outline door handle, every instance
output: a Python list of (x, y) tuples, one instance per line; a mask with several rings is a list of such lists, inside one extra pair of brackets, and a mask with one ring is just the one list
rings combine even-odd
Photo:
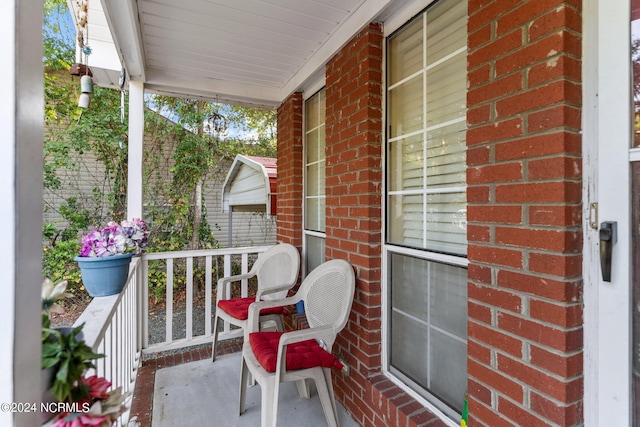
[(602, 276), (604, 282), (611, 282), (612, 256), (613, 245), (617, 242), (617, 222), (613, 221), (607, 221), (600, 224), (599, 236), (600, 244), (600, 257)]

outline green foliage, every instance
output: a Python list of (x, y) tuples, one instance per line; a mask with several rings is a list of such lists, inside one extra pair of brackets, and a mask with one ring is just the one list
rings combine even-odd
[[(81, 287), (80, 273), (73, 258), (77, 253), (79, 236), (93, 225), (126, 216), (128, 125), (121, 122), (121, 114), (127, 115), (127, 111), (121, 111), (120, 91), (95, 86), (90, 108), (85, 110), (78, 108), (79, 80), (68, 76), (68, 69), (75, 60), (74, 32), (64, 28), (61, 15), (68, 12), (66, 0), (45, 0), (45, 21), (43, 29), (45, 40), (45, 117), (47, 132), (44, 144), (44, 188), (50, 193), (67, 199), (63, 204), (51, 204), (46, 207), (47, 212), (56, 211), (68, 225), (61, 228), (51, 224), (43, 224), (43, 237), (49, 243), (44, 251), (44, 272), (55, 281), (67, 280), (71, 290)], [(207, 178), (213, 174), (220, 159), (232, 159), (237, 153), (274, 157), (275, 153), (275, 111), (229, 106), (197, 100), (149, 96), (145, 113), (145, 141), (152, 141), (153, 149), (144, 152), (145, 219), (149, 227), (151, 239), (147, 250), (153, 252), (218, 247), (217, 242), (206, 219), (206, 212), (201, 191)], [(91, 164), (97, 175), (80, 178), (92, 181), (93, 189), (91, 195), (80, 192), (69, 198), (70, 179), (77, 177), (83, 164)], [(163, 295), (166, 278), (161, 267), (150, 267), (151, 285), (157, 295)], [(251, 136), (227, 136), (229, 126)], [(90, 168), (82, 167), (83, 175)], [(94, 156), (98, 167), (91, 163)]]
[(94, 368), (92, 361), (105, 355), (95, 354), (78, 335), (81, 334), (84, 324), (74, 328), (68, 333), (64, 333), (57, 329), (52, 329), (48, 327), (48, 322), (44, 322), (42, 330), (42, 342), (41, 365), (43, 369), (55, 367), (56, 373), (52, 387), (52, 394), (61, 402), (66, 400), (70, 395), (71, 391), (77, 380), (79, 380), (86, 369)]
[(80, 246), (78, 239), (72, 240), (60, 241), (53, 245), (45, 246), (43, 250), (43, 277), (49, 277), (54, 283), (58, 283), (64, 280), (68, 281), (68, 290), (74, 292), (81, 289), (82, 284), (80, 271), (76, 262), (72, 259), (78, 255)]

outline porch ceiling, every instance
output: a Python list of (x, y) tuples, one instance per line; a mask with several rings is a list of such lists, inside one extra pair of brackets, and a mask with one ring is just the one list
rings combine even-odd
[[(121, 64), (125, 66), (131, 80), (144, 81), (146, 91), (178, 96), (199, 97), (227, 103), (274, 107), (316, 74), (322, 71), (325, 63), (352, 35), (395, 5), (402, 5), (406, 1), (377, 0), (181, 0), (91, 0), (89, 6), (89, 45), (94, 49), (88, 60), (98, 85), (117, 87)], [(74, 16), (77, 2), (68, 0)]]

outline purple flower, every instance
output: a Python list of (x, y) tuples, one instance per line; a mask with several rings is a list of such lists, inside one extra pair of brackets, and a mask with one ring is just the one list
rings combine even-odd
[(148, 238), (148, 231), (145, 221), (135, 218), (130, 222), (124, 221), (120, 224), (113, 221), (109, 222), (106, 227), (100, 230), (96, 228), (94, 231), (82, 237), (80, 253), (81, 257), (100, 257), (109, 256), (133, 252), (136, 254), (142, 253), (147, 244)]

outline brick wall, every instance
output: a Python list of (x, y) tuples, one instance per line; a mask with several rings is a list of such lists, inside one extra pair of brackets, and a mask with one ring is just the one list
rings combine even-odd
[(277, 121), (278, 143), (277, 148), (278, 168), (277, 191), (278, 198), (277, 211), (277, 241), (292, 244), (301, 250), (302, 244), (302, 219), (303, 197), (303, 103), (302, 94), (298, 92), (293, 94), (277, 109)]
[(471, 425), (486, 426), (529, 425), (576, 425), (582, 421), (583, 378), (582, 370), (581, 246), (581, 141), (580, 137), (581, 103), (581, 1), (537, 1), (469, 0), (468, 71), (468, 194), (469, 284), (468, 363)]
[(379, 25), (372, 24), (353, 39), (328, 62), (326, 72), (326, 259), (347, 259), (356, 269), (357, 284), (350, 323), (338, 343), (339, 352), (343, 353), (355, 375), (368, 376), (371, 372), (380, 370), (381, 328), (381, 198), (382, 166), (381, 162), (382, 138), (382, 46), (383, 36)]

